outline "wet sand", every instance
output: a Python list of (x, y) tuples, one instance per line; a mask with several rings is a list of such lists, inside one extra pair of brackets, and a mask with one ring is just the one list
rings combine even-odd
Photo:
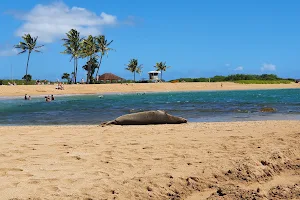
[(179, 125), (121, 126), (48, 126), (0, 127), (0, 199), (120, 199), (254, 199), (300, 199), (300, 121), (258, 121), (256, 122), (243, 122), (191, 123)]

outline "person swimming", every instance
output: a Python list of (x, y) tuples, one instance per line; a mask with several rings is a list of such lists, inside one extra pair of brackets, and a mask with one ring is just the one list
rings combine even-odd
[(50, 102), (51, 100), (50, 96), (45, 96), (45, 100), (46, 102)]

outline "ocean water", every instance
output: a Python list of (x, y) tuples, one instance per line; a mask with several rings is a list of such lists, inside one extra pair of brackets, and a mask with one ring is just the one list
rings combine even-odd
[[(60, 125), (83, 124), (99, 124), (102, 122), (110, 120), (122, 115), (141, 111), (154, 110), (164, 110), (171, 114), (183, 117), (187, 119), (191, 122), (209, 122), (232, 121), (274, 120), (281, 119), (279, 120), (291, 119), (300, 120), (300, 89), (284, 89), (280, 90), (262, 90), (228, 91), (177, 92), (154, 93), (114, 94), (104, 94), (102, 99), (100, 95), (68, 96), (57, 96), (54, 102), (45, 102), (44, 97), (33, 97), (31, 101), (26, 101), (21, 98), (10, 99), (4, 98), (0, 98), (0, 125)], [(273, 113), (264, 113), (259, 110), (265, 107), (271, 107), (277, 110)]]

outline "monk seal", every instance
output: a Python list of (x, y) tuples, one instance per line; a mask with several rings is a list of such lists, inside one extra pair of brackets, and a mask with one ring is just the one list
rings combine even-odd
[(183, 118), (179, 117), (173, 116), (161, 110), (156, 110), (158, 111), (149, 111), (127, 114), (119, 117), (114, 120), (102, 123), (101, 126), (112, 125), (110, 124), (119, 125), (139, 125), (160, 124), (174, 124), (187, 123), (187, 120)]

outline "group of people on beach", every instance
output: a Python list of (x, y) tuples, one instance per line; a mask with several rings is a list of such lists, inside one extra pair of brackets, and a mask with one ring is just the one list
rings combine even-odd
[(62, 90), (64, 90), (64, 87), (62, 83), (60, 81), (55, 89)]
[(50, 81), (44, 80), (36, 80), (35, 84), (38, 85), (46, 85), (46, 84), (50, 85), (51, 84)]
[(16, 82), (10, 83), (9, 81), (8, 84), (9, 86), (13, 86), (17, 85)]

